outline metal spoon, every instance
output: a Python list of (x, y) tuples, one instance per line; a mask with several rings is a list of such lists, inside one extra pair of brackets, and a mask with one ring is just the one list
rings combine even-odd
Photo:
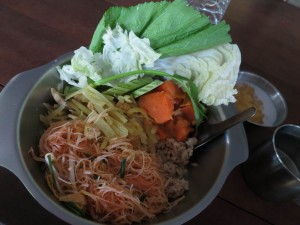
[(250, 118), (254, 115), (256, 111), (255, 107), (251, 107), (242, 112), (239, 113), (223, 121), (216, 124), (202, 123), (204, 124), (200, 125), (197, 131), (195, 136), (198, 140), (194, 147), (194, 149), (198, 148), (203, 145), (210, 141), (216, 137), (223, 133), (228, 129)]

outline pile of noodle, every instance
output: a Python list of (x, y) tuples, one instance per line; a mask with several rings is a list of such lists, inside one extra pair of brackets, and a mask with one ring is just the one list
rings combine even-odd
[(38, 153), (32, 152), (35, 159), (45, 162), (47, 166), (45, 174), (48, 185), (56, 197), (62, 202), (68, 204), (80, 212), (83, 212), (99, 222), (117, 224), (129, 224), (153, 219), (158, 214), (168, 209), (170, 205), (166, 191), (166, 178), (153, 149), (157, 141), (155, 134), (155, 127), (144, 111), (136, 106), (135, 102), (127, 96), (116, 103), (91, 87), (87, 87), (69, 96), (63, 96), (55, 90), (51, 90), (56, 103), (51, 105), (46, 105), (48, 110), (46, 115), (41, 116), (41, 119), (47, 127), (40, 140)]

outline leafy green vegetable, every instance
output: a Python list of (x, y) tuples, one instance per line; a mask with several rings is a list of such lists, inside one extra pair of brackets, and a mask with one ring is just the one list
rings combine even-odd
[(162, 57), (163, 58), (174, 56), (178, 56), (183, 55), (183, 52), (190, 53), (198, 51), (207, 49), (215, 46), (219, 44), (227, 43), (231, 41), (231, 37), (228, 34), (230, 27), (224, 22), (226, 21), (222, 21), (216, 25), (210, 25), (200, 32), (193, 33), (185, 38), (183, 38), (155, 50), (163, 54)]
[(143, 33), (148, 24), (151, 24), (153, 20), (157, 18), (160, 14), (162, 14), (166, 7), (170, 6), (170, 2), (164, 1), (163, 1), (159, 3), (160, 4), (153, 2), (147, 2), (143, 4), (139, 4), (138, 6), (134, 6), (126, 8), (122, 8), (121, 12), (119, 17), (115, 23), (118, 23), (121, 27), (125, 27), (129, 31), (133, 30), (132, 31), (138, 36), (142, 36)]
[(143, 78), (133, 80), (126, 83), (119, 83), (118, 85), (103, 92), (103, 94), (105, 94), (113, 96), (123, 95), (133, 91), (150, 83), (153, 81), (151, 78), (147, 77)]
[(107, 10), (104, 14), (97, 27), (93, 35), (91, 43), (89, 47), (94, 53), (102, 51), (103, 45), (103, 41), (102, 37), (106, 30), (109, 25), (112, 29), (118, 24), (123, 28), (129, 31), (133, 31), (137, 36), (141, 36), (144, 30), (151, 21), (164, 11), (163, 10), (171, 3), (166, 1), (163, 1), (158, 3), (150, 2), (143, 3), (136, 6), (128, 7), (112, 7)]
[[(191, 100), (194, 111), (196, 122), (196, 126), (197, 128), (200, 124), (200, 123), (205, 115), (203, 108), (198, 101), (196, 96), (195, 93), (195, 84), (193, 84), (193, 81), (185, 77), (178, 75), (172, 75), (162, 71), (154, 70), (139, 70), (135, 71), (131, 71), (124, 73), (111, 76), (94, 82), (94, 83), (90, 84), (90, 86), (94, 87), (106, 84), (114, 80), (120, 79), (137, 74), (144, 74), (144, 76), (156, 76), (167, 77), (177, 82), (183, 89), (187, 94)], [(192, 89), (188, 86), (193, 85)]]
[(159, 49), (163, 46), (167, 45), (190, 35), (203, 29), (211, 23), (208, 17), (200, 13), (196, 10), (189, 6), (185, 0), (175, 0), (165, 8), (164, 12), (157, 17), (153, 22), (146, 27), (145, 31), (142, 35), (142, 37), (149, 38), (151, 45), (153, 49)]
[(155, 80), (150, 83), (138, 89), (133, 92), (132, 93), (133, 97), (136, 98), (140, 97), (140, 96), (145, 94), (149, 92), (159, 86), (163, 83), (161, 80)]
[(112, 7), (107, 10), (100, 21), (96, 29), (89, 47), (94, 53), (98, 52), (102, 52), (104, 43), (102, 37), (108, 27), (114, 28), (118, 24), (124, 29), (128, 31), (133, 31), (139, 38), (148, 38), (153, 49), (162, 54), (162, 58), (171, 56), (188, 54), (232, 41), (228, 33), (229, 29), (229, 25), (224, 22), (219, 25), (212, 25), (208, 17), (200, 13), (195, 9), (187, 4), (186, 0), (175, 0), (172, 2), (163, 1), (159, 2), (149, 2), (130, 7)]

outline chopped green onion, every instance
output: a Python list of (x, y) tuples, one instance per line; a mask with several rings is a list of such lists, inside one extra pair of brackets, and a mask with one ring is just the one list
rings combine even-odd
[(147, 196), (146, 193), (144, 193), (140, 196), (139, 200), (142, 202), (144, 202)]
[(96, 174), (93, 174), (93, 179), (97, 180), (98, 178), (99, 180), (100, 176)]
[(137, 79), (128, 82), (126, 83), (120, 83), (116, 86), (109, 89), (103, 92), (103, 94), (105, 94), (113, 96), (123, 95), (129, 93), (138, 89), (152, 82), (153, 81), (152, 78), (148, 77), (143, 78)]
[(51, 153), (45, 155), (45, 157), (46, 165), (47, 163), (51, 176), (51, 178), (53, 187), (57, 189), (58, 191), (58, 187), (59, 188), (57, 184), (56, 173), (55, 169), (53, 165), (51, 156), (53, 155), (49, 154)]
[(150, 83), (138, 89), (133, 92), (132, 93), (133, 97), (136, 98), (140, 97), (140, 96), (145, 94), (151, 91), (162, 84), (164, 82), (160, 80), (155, 80)]
[(125, 173), (126, 163), (126, 158), (125, 158), (121, 160), (120, 173), (120, 177), (123, 178), (125, 177)]

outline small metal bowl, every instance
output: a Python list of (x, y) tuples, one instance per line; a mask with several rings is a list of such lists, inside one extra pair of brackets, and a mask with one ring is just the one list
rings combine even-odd
[[(284, 122), (287, 116), (287, 112), (288, 112), (286, 103), (282, 95), (274, 85), (264, 78), (256, 74), (250, 72), (244, 71), (240, 71), (238, 76), (237, 85), (240, 85), (244, 84), (254, 89), (255, 96), (262, 104), (262, 112), (264, 116), (262, 122), (254, 122), (252, 118), (246, 121), (259, 126), (268, 127), (276, 127)], [(240, 103), (237, 100), (236, 105)]]

